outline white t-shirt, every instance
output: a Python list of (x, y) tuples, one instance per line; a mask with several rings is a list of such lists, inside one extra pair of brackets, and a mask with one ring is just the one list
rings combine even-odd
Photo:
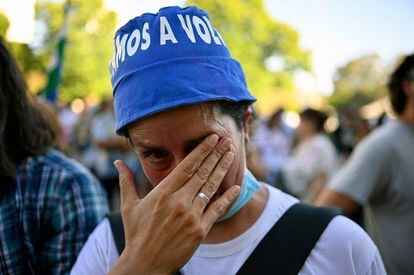
[(290, 192), (296, 195), (301, 199), (305, 199), (308, 194), (307, 193), (311, 183), (319, 176), (322, 176), (328, 180), (334, 173), (337, 167), (337, 154), (333, 143), (325, 134), (318, 134), (300, 144), (295, 149), (291, 158), (287, 161), (282, 169), (283, 176), (286, 187)]
[(374, 131), (362, 141), (358, 145), (345, 165), (327, 186), (332, 189), (350, 198), (364, 206), (364, 218), (365, 228), (380, 250), (387, 270), (391, 274), (413, 274), (414, 266), (412, 255), (414, 248), (413, 238), (414, 234), (414, 129), (400, 120), (396, 120), (388, 122)]
[[(382, 261), (377, 248), (361, 228), (346, 217), (338, 216), (332, 220), (307, 259), (299, 274), (316, 274), (320, 275), (327, 274), (345, 275), (360, 274), (386, 274)], [(227, 242), (216, 244), (201, 244), (191, 259), (181, 270), (184, 275), (191, 274), (226, 274), (235, 274), (262, 239), (289, 207), (296, 203), (296, 199), (268, 185), (264, 185), (269, 192), (269, 198), (264, 210), (258, 220), (245, 232), (234, 239)], [(115, 263), (119, 257), (108, 219), (105, 219), (95, 230), (91, 235), (82, 250), (70, 274), (106, 274)]]

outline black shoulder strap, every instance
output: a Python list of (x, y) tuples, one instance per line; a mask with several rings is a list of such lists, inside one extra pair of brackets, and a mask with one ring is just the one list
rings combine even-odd
[(331, 207), (317, 207), (302, 203), (298, 203), (290, 207), (259, 244), (237, 273), (241, 275), (248, 274), (281, 274), (283, 275), (298, 274), (311, 251), (330, 222), (336, 215), (341, 214), (339, 209)]
[(124, 229), (121, 214), (118, 212), (114, 212), (116, 213), (111, 213), (108, 217), (110, 224), (111, 229), (119, 255), (123, 252), (125, 245), (125, 240)]

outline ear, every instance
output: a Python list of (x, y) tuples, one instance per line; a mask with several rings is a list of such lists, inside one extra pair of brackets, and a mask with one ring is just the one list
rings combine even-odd
[(249, 138), (249, 123), (250, 117), (252, 113), (252, 110), (250, 106), (246, 108), (245, 115), (245, 119), (243, 127), (243, 131), (244, 139), (246, 144), (248, 143), (250, 139)]

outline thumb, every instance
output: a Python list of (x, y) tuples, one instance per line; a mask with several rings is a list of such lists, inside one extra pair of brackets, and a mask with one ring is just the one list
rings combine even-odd
[(135, 201), (139, 200), (139, 196), (137, 188), (135, 182), (134, 177), (128, 166), (122, 161), (117, 159), (114, 163), (115, 166), (118, 171), (119, 175), (119, 182), (121, 202), (121, 210), (126, 208), (122, 206), (125, 206)]

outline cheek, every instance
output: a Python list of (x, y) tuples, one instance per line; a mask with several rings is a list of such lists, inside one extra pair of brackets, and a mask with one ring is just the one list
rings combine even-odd
[(162, 171), (154, 169), (152, 166), (144, 162), (141, 162), (142, 167), (145, 174), (147, 178), (150, 182), (153, 187), (157, 186), (164, 178), (168, 176), (168, 175), (171, 171), (170, 170), (166, 171), (167, 170), (162, 170)]

